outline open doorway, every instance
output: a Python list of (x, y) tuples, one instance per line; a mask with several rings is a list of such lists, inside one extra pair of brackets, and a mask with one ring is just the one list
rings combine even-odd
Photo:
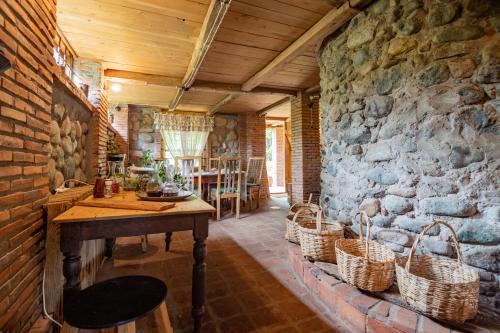
[(286, 193), (286, 129), (284, 120), (276, 120), (266, 119), (266, 164), (269, 187), (270, 194)]

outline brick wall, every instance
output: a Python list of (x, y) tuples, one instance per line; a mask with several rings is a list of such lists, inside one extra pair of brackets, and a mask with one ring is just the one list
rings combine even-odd
[(320, 148), (319, 113), (319, 105), (318, 100), (311, 101), (308, 95), (299, 92), (298, 96), (292, 99), (291, 117), (292, 131), (291, 137), (292, 155), (292, 200), (295, 202), (306, 200), (310, 192), (320, 192), (320, 173), (321, 169)]
[(41, 308), (41, 290), (42, 266), (44, 256), (42, 206), (46, 201), (48, 193), (48, 180), (47, 169), (48, 157), (47, 144), (49, 140), (48, 124), (51, 119), (52, 69), (54, 62), (52, 58), (52, 42), (55, 29), (55, 0), (38, 1), (12, 0), (1, 0), (0, 5), (0, 46), (5, 47), (5, 55), (13, 62), (13, 67), (0, 76), (0, 332), (26, 332), (40, 314)]
[(121, 107), (120, 111), (115, 110), (114, 108), (111, 110), (113, 114), (113, 123), (109, 125), (111, 125), (115, 131), (115, 141), (121, 153), (126, 153), (126, 161), (128, 160), (129, 150), (129, 137), (128, 111), (128, 107)]
[[(246, 114), (240, 116), (239, 125), (240, 123), (240, 155), (243, 159), (244, 163), (243, 170), (246, 170), (247, 162), (248, 158), (253, 157), (260, 157), (266, 155), (266, 138), (265, 133), (266, 125), (264, 117), (260, 117), (254, 114)], [(266, 166), (264, 165), (262, 176), (262, 183), (261, 198), (269, 198), (269, 191), (267, 177)]]

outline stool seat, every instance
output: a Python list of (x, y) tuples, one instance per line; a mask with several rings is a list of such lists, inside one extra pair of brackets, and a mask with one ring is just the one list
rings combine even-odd
[(132, 322), (152, 312), (162, 304), (167, 294), (167, 288), (164, 282), (153, 277), (147, 276), (125, 276), (107, 280), (93, 285), (81, 291), (64, 304), (64, 318), (67, 323), (75, 328), (88, 329), (99, 329), (115, 327)]

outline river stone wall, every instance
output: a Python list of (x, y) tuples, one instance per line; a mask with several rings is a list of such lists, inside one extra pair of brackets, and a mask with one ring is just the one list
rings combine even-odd
[(48, 163), (49, 187), (51, 191), (60, 186), (65, 180), (72, 179), (88, 182), (89, 173), (91, 168), (91, 154), (89, 151), (92, 142), (91, 133), (89, 133), (89, 122), (91, 118), (91, 114), (89, 110), (81, 104), (68, 93), (65, 87), (58, 83), (55, 83), (53, 89), (52, 120), (49, 125), (50, 133), (50, 144), (49, 142), (50, 159)]
[[(372, 236), (401, 255), (407, 255), (416, 235), (435, 218), (448, 221), (457, 232), (464, 261), (480, 272), (482, 300), (498, 311), (500, 307), (499, 283), (500, 279), (500, 68), (500, 3), (496, 1), (379, 0), (355, 17), (344, 31), (327, 38), (323, 43), (319, 58), (321, 74), (322, 201), (329, 216), (347, 223), (354, 223), (354, 230), (358, 229), (360, 207), (366, 209), (374, 223)], [(453, 256), (449, 230), (442, 227), (433, 229), (422, 241), (421, 251), (441, 256)]]
[(237, 156), (239, 153), (239, 130), (238, 121), (239, 117), (234, 115), (215, 115), (214, 124), (214, 129), (210, 134), (208, 140), (210, 144), (211, 153), (210, 157), (229, 156)]

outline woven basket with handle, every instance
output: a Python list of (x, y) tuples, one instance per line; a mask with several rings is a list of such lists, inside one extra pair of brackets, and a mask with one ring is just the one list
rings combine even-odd
[(299, 208), (293, 215), (286, 217), (286, 232), (285, 239), (290, 242), (300, 244), (299, 233), (299, 222), (305, 219), (308, 220), (315, 218), (316, 213), (321, 209), (315, 205), (313, 206)]
[(301, 219), (310, 217), (315, 215), (320, 208), (318, 205), (311, 203), (312, 195), (311, 193), (307, 202), (305, 203), (297, 203), (292, 206), (286, 218), (286, 230), (285, 239), (291, 242), (299, 244), (300, 243), (298, 231), (298, 223)]
[[(392, 285), (394, 278), (394, 270), (395, 255), (393, 251), (378, 243), (370, 240), (370, 226), (371, 222), (365, 212), (361, 211), (360, 215), (359, 234), (359, 239), (344, 239), (336, 241), (336, 251), (338, 271), (343, 280), (361, 289), (369, 291), (382, 291), (387, 289)], [(367, 224), (367, 233), (365, 241), (363, 238), (363, 216), (366, 220)]]
[[(455, 232), (449, 224), (443, 221), (434, 221), (424, 228), (415, 241), (408, 257), (401, 257), (396, 260), (396, 271), (398, 284), (402, 298), (409, 304), (427, 315), (444, 320), (451, 320), (459, 322), (474, 318), (478, 309), (479, 287), (479, 276), (477, 272), (462, 262), (462, 257)], [(446, 258), (414, 254), (416, 248), (422, 237), (430, 229), (439, 224), (443, 225), (450, 229), (454, 246), (457, 253), (457, 259)]]
[(344, 237), (344, 233), (343, 226), (339, 223), (322, 218), (322, 212), (320, 208), (316, 213), (316, 217), (305, 218), (299, 221), (299, 236), (302, 255), (310, 260), (336, 263), (335, 246), (335, 241)]

